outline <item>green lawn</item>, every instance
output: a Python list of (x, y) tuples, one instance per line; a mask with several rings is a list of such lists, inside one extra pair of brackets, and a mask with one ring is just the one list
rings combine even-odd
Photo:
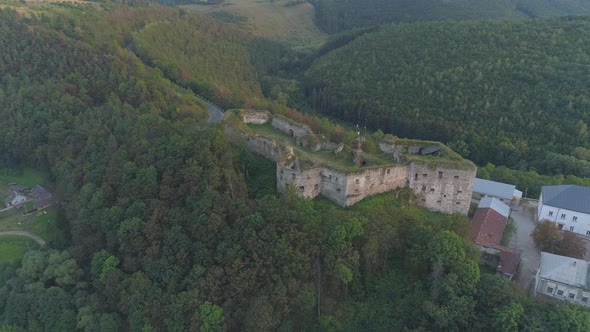
[[(321, 165), (345, 172), (358, 170), (371, 167), (357, 167), (354, 163), (351, 148), (346, 146), (341, 152), (337, 154), (332, 151), (327, 150), (313, 151), (309, 148), (300, 146), (296, 144), (296, 139), (286, 134), (280, 130), (267, 123), (262, 125), (256, 124), (249, 124), (246, 126), (261, 136), (272, 138), (283, 144), (292, 146), (301, 163), (302, 168)], [(383, 153), (373, 154), (364, 153), (364, 159), (374, 166), (382, 166), (395, 164), (394, 160), (389, 156)]]
[[(48, 242), (56, 240), (59, 235), (58, 231), (55, 226), (57, 215), (57, 208), (53, 206), (42, 211), (37, 211), (26, 215), (22, 215), (23, 211), (32, 209), (32, 202), (27, 202), (20, 210), (12, 209), (0, 212), (0, 231), (15, 231), (17, 230), (28, 231), (40, 237)], [(26, 168), (19, 172), (15, 172), (8, 170), (0, 169), (0, 195), (3, 199), (9, 192), (9, 183), (15, 183), (22, 184), (29, 187), (33, 187), (36, 185), (42, 185), (46, 183), (46, 174), (40, 171), (30, 168)], [(18, 246), (10, 245), (4, 249), (9, 252), (17, 250)], [(5, 206), (0, 202), (0, 208)]]
[(55, 224), (57, 217), (57, 207), (50, 207), (42, 211), (37, 211), (23, 216), (18, 210), (14, 209), (0, 213), (0, 231), (15, 231), (17, 230), (28, 231), (40, 237), (46, 241), (50, 242), (58, 239), (59, 234)]
[(7, 262), (12, 262), (21, 260), (25, 253), (30, 249), (37, 249), (38, 245), (32, 240), (28, 239), (24, 237), (16, 236), (0, 236), (0, 263)]
[(42, 172), (34, 169), (28, 168), (24, 168), (21, 173), (11, 174), (5, 170), (0, 170), (0, 193), (7, 193), (8, 189), (8, 184), (13, 182), (25, 185), (31, 187), (36, 185), (45, 183), (46, 175)]

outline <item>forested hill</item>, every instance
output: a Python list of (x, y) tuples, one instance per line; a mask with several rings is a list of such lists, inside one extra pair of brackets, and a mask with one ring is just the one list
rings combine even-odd
[(356, 123), (366, 123), (372, 128), (380, 128), (401, 137), (417, 137), (445, 141), (464, 156), (480, 164), (492, 163), (525, 169), (531, 167), (542, 173), (590, 177), (590, 163), (586, 154), (590, 146), (588, 127), (590, 120), (590, 55), (585, 45), (590, 45), (590, 17), (578, 17), (514, 22), (502, 21), (419, 23), (383, 27), (379, 31), (367, 34), (317, 60), (306, 73), (306, 83), (309, 100), (318, 111)]
[(134, 49), (142, 58), (160, 68), (170, 77), (184, 86), (188, 86), (218, 103), (227, 107), (238, 107), (244, 105), (252, 106), (260, 103), (262, 95), (257, 75), (251, 62), (250, 45), (253, 41), (252, 36), (229, 25), (203, 15), (182, 12), (160, 21), (153, 21), (132, 35)]
[(175, 9), (101, 8), (85, 5), (60, 4), (59, 11), (21, 17), (15, 10), (0, 9), (0, 169), (16, 172), (27, 166), (47, 171), (60, 199), (57, 231), (68, 235), (65, 241), (27, 252), (21, 262), (0, 263), (0, 331), (311, 331), (490, 330), (505, 331), (531, 328), (548, 331), (590, 330), (590, 311), (582, 306), (536, 302), (523, 297), (508, 280), (479, 269), (477, 251), (466, 239), (470, 232), (465, 216), (437, 214), (412, 205), (410, 191), (400, 191), (368, 199), (346, 210), (324, 200), (304, 200), (289, 192), (282, 197), (266, 196), (251, 200), (244, 177), (269, 163), (227, 143), (220, 125), (197, 131), (205, 110), (190, 91), (175, 86), (158, 70), (145, 65), (132, 52), (130, 34), (157, 16), (176, 15)]
[(590, 13), (590, 2), (583, 0), (500, 0), (496, 1), (482, 0), (456, 0), (452, 1), (432, 0), (313, 0), (316, 10), (316, 24), (328, 33), (333, 33), (354, 28), (370, 26), (386, 23), (393, 23), (455, 19), (457, 20), (492, 19), (499, 18), (529, 18)]

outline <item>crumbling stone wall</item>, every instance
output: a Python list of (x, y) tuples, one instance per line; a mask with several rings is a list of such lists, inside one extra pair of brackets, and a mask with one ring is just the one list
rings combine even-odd
[(347, 205), (352, 205), (365, 198), (374, 195), (386, 192), (405, 187), (407, 187), (408, 177), (408, 169), (407, 165), (392, 166), (384, 167), (367, 169), (361, 172), (348, 174), (347, 179)]
[(295, 137), (302, 137), (313, 134), (310, 128), (304, 124), (300, 124), (281, 116), (275, 116), (272, 118), (271, 125), (274, 127), (282, 131), (288, 135)]
[(409, 165), (409, 186), (412, 190), (419, 198), (418, 204), (432, 210), (449, 213), (458, 213), (466, 215), (469, 209), (476, 169), (475, 167), (468, 167), (464, 169), (441, 166), (432, 167), (425, 163), (420, 163), (414, 162)]
[[(458, 168), (442, 163), (435, 166), (431, 163), (413, 162), (408, 165), (396, 165), (368, 168), (354, 172), (347, 173), (324, 167), (301, 170), (297, 157), (293, 153), (292, 148), (278, 145), (274, 140), (266, 137), (249, 135), (241, 131), (228, 126), (225, 133), (231, 140), (244, 142), (248, 149), (276, 162), (277, 191), (283, 194), (290, 185), (302, 197), (313, 198), (321, 195), (342, 206), (350, 206), (369, 196), (394, 190), (399, 188), (408, 187), (418, 196), (418, 204), (428, 209), (441, 212), (467, 214), (470, 204), (476, 170), (475, 166), (466, 165)], [(285, 132), (292, 130), (293, 136), (302, 138), (312, 133), (307, 126), (294, 124), (283, 118), (272, 117), (272, 125)], [(245, 121), (262, 121), (265, 117), (264, 112), (251, 113)], [(398, 152), (395, 146), (384, 145), (379, 147), (386, 152), (393, 153)], [(342, 144), (337, 149), (342, 149)]]
[(243, 122), (249, 124), (247, 123), (258, 124), (262, 124), (266, 123), (270, 120), (272, 116), (270, 112), (266, 111), (242, 111), (241, 113)]
[(286, 152), (286, 148), (277, 144), (273, 139), (261, 136), (255, 136), (249, 135), (239, 130), (237, 130), (229, 126), (225, 127), (225, 134), (231, 141), (239, 143), (244, 143), (249, 150), (276, 162), (278, 161), (280, 156)]

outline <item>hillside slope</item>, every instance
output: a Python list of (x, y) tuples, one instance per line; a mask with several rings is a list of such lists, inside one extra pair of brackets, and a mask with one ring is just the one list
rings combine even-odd
[(314, 23), (314, 7), (305, 1), (292, 6), (293, 1), (286, 0), (270, 1), (246, 0), (228, 0), (216, 5), (202, 4), (192, 4), (181, 7), (187, 9), (197, 11), (235, 25), (240, 28), (250, 32), (255, 36), (280, 40), (298, 48), (302, 48), (319, 45), (327, 36)]
[(238, 107), (245, 104), (251, 105), (256, 104), (262, 96), (254, 68), (250, 61), (249, 43), (252, 39), (252, 36), (206, 16), (194, 14), (175, 15), (164, 20), (151, 22), (131, 35), (135, 51), (144, 59), (163, 70), (167, 76), (172, 78), (183, 86), (187, 86), (220, 104), (230, 107)]
[(326, 32), (333, 33), (354, 28), (390, 23), (442, 20), (454, 19), (461, 20), (508, 18), (544, 17), (588, 13), (590, 12), (590, 3), (583, 0), (501, 0), (497, 1), (481, 0), (456, 0), (452, 1), (434, 0), (367, 0), (363, 1), (353, 0), (312, 0), (316, 8), (316, 23)]
[(584, 45), (590, 45), (590, 18), (566, 18), (515, 22), (453, 22), (406, 24), (384, 27), (376, 32), (367, 34), (317, 60), (306, 73), (306, 86), (310, 102), (318, 111), (356, 123), (360, 122), (401, 136), (425, 138), (447, 142), (459, 153), (479, 163), (492, 162), (501, 165), (531, 167), (545, 173), (590, 176), (590, 163), (566, 155), (574, 154), (574, 147), (590, 148), (587, 124), (590, 120), (590, 56)]

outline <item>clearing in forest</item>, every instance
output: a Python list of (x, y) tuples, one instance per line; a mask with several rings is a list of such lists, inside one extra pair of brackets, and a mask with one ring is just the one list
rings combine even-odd
[(286, 5), (290, 2), (286, 0), (271, 1), (253, 0), (228, 0), (220, 4), (214, 5), (200, 5), (196, 4), (186, 5), (180, 7), (201, 12), (226, 22), (232, 23), (243, 29), (250, 31), (257, 36), (285, 41), (297, 48), (302, 48), (318, 46), (324, 41), (327, 35), (320, 30), (314, 23), (314, 9), (312, 5), (306, 2), (293, 5)]

